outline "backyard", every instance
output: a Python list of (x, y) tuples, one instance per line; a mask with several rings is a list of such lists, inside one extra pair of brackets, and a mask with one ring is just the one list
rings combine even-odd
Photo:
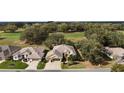
[(64, 35), (65, 39), (70, 40), (75, 42), (81, 40), (84, 36), (84, 32), (73, 32), (69, 33), (57, 32)]
[[(17, 44), (15, 45), (27, 46), (27, 45), (21, 42), (20, 39), (21, 32), (13, 33), (7, 33), (1, 32), (0, 35), (0, 45), (13, 45)], [(76, 41), (74, 42), (81, 40), (82, 38), (83, 36), (84, 38), (84, 32), (76, 32), (70, 33), (66, 33), (58, 32), (64, 35), (65, 37), (65, 39), (73, 41)]]
[(20, 34), (22, 33), (17, 32), (19, 33), (7, 33), (1, 32), (0, 35), (0, 45), (14, 45), (18, 43), (20, 38)]

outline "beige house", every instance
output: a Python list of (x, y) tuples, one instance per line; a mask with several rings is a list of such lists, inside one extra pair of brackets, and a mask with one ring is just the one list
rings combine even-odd
[(69, 57), (71, 55), (76, 55), (76, 52), (73, 46), (69, 46), (69, 45), (62, 44), (62, 45), (53, 46), (55, 47), (50, 51), (48, 52), (46, 56), (46, 60), (51, 61), (55, 60), (59, 60), (61, 62), (63, 58), (63, 56)]
[(120, 47), (110, 48), (112, 47), (106, 47), (107, 50), (111, 53), (110, 57), (113, 59), (115, 59), (117, 63), (124, 64), (124, 49)]
[(39, 47), (33, 47), (35, 48), (31, 47), (27, 47), (23, 48), (15, 53), (13, 55), (13, 60), (21, 60), (25, 62), (32, 62), (33, 60), (40, 61), (41, 61), (41, 60), (44, 55), (44, 49)]

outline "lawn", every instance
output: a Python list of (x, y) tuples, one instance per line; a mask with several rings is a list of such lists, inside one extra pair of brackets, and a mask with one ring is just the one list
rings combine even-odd
[(64, 33), (65, 39), (72, 40), (81, 40), (84, 36), (84, 32), (74, 32), (72, 33)]
[(17, 32), (19, 33), (0, 33), (0, 38), (6, 39), (19, 40), (20, 38), (20, 34), (22, 33)]
[(18, 44), (20, 40), (19, 41), (20, 37), (20, 34), (22, 33), (7, 33), (1, 32), (0, 35), (0, 45), (14, 45)]
[(70, 40), (75, 42), (83, 39), (84, 37), (85, 39), (84, 32), (73, 32), (69, 33), (57, 32), (58, 33), (63, 34), (65, 38), (65, 39)]
[[(27, 46), (27, 44), (24, 44), (24, 43), (20, 41), (20, 38), (21, 32), (15, 33), (7, 33), (1, 32), (0, 35), (0, 45), (14, 45)], [(84, 32), (75, 32), (69, 33), (57, 32), (63, 34), (65, 37), (65, 39), (70, 40), (75, 42), (84, 39), (82, 38), (86, 38), (84, 36)]]
[(77, 64), (70, 65), (66, 64), (61, 64), (62, 69), (82, 69), (86, 67), (81, 63), (77, 63)]
[(37, 69), (44, 69), (46, 63), (44, 62), (39, 62), (38, 67), (37, 65)]
[(25, 63), (23, 63), (19, 61), (12, 61), (8, 60), (0, 64), (0, 69), (25, 69), (28, 65)]

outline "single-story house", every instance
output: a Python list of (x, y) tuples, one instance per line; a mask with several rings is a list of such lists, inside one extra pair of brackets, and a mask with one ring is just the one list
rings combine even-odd
[(52, 50), (48, 52), (46, 56), (46, 60), (52, 61), (55, 60), (59, 60), (61, 62), (63, 58), (63, 56), (67, 55), (65, 56), (68, 57), (71, 55), (76, 55), (76, 52), (73, 46), (63, 44), (61, 45), (54, 46)]
[(10, 46), (6, 45), (4, 46), (0, 45), (0, 60), (5, 60), (11, 57), (13, 53), (14, 53), (21, 49), (21, 47), (15, 46)]
[(35, 60), (36, 61), (41, 61), (42, 57), (43, 59), (44, 53), (44, 49), (40, 47), (27, 47), (23, 48), (15, 53), (13, 55), (13, 60), (22, 60), (24, 62), (31, 62)]
[(116, 60), (117, 63), (124, 64), (124, 49), (119, 47), (112, 48), (108, 47), (105, 48), (111, 53), (110, 57)]

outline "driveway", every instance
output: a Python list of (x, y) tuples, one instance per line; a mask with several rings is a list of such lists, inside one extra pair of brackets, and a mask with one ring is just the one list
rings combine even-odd
[(6, 60), (0, 60), (0, 64), (4, 62)]
[(31, 62), (27, 62), (28, 66), (29, 65), (25, 70), (37, 70), (38, 63), (41, 61), (33, 61)]
[(59, 61), (53, 61), (55, 62), (50, 62), (46, 63), (44, 70), (61, 70), (61, 62)]

